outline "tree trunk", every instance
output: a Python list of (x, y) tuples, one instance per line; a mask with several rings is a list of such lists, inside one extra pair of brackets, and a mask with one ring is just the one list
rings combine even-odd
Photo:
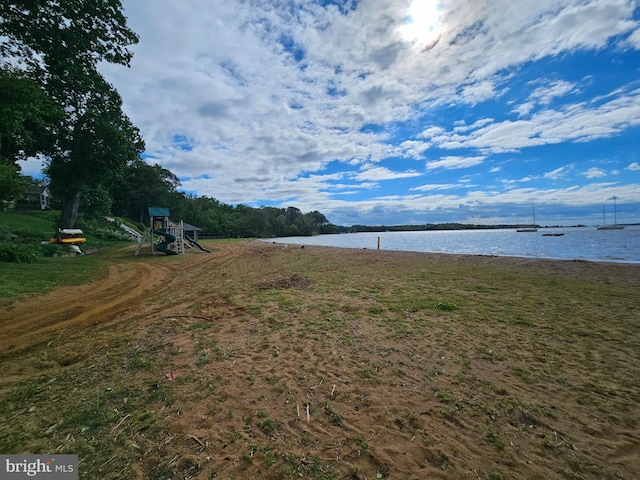
[(81, 189), (77, 188), (73, 194), (66, 199), (62, 212), (60, 223), (60, 228), (73, 228), (78, 217), (79, 207), (80, 205)]

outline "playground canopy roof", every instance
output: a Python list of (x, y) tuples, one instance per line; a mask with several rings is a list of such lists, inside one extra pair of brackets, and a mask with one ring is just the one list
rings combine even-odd
[(186, 231), (202, 231), (202, 229), (196, 226), (183, 222), (183, 230)]
[(167, 208), (155, 207), (149, 207), (148, 209), (150, 218), (151, 217), (169, 217), (169, 209)]

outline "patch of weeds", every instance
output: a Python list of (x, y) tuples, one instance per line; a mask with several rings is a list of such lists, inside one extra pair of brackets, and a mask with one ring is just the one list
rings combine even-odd
[(300, 440), (302, 445), (306, 446), (310, 446), (314, 444), (313, 438), (309, 435), (307, 433), (303, 432), (301, 435)]
[(424, 375), (422, 379), (423, 383), (430, 383), (428, 384), (434, 383), (437, 376), (444, 374), (444, 371), (441, 369), (434, 369)]
[(437, 309), (443, 311), (453, 311), (458, 309), (459, 308), (456, 304), (448, 302), (439, 302), (435, 305)]
[(498, 436), (493, 432), (484, 426), (480, 426), (479, 429), (483, 436), (486, 441), (495, 447), (498, 451), (502, 451), (504, 449), (505, 445), (504, 441)]
[(515, 367), (514, 369), (513, 367), (513, 372), (519, 377), (524, 380), (528, 382), (532, 380), (532, 373), (527, 370), (519, 367)]
[(266, 436), (271, 437), (281, 428), (281, 424), (275, 420), (269, 418), (265, 418), (257, 423), (258, 427)]
[(450, 461), (448, 456), (444, 453), (444, 452), (440, 451), (438, 452), (438, 456), (440, 463), (440, 468), (444, 471), (446, 471), (450, 465)]
[(456, 406), (446, 409), (441, 409), (440, 412), (446, 420), (447, 420), (455, 425), (461, 425), (461, 423), (458, 417), (459, 412), (459, 408)]
[(416, 417), (414, 413), (410, 412), (405, 412), (405, 414), (401, 417), (396, 418), (394, 422), (402, 431), (406, 430), (412, 433), (416, 430), (421, 429), (422, 425), (418, 417)]
[(329, 403), (328, 401), (324, 404), (324, 409), (328, 416), (332, 424), (336, 426), (343, 426), (342, 420), (342, 416), (335, 411)]
[(355, 440), (355, 444), (360, 448), (364, 450), (368, 449), (370, 447), (369, 446), (368, 442), (365, 441), (361, 435), (358, 435)]
[(445, 403), (451, 403), (455, 401), (455, 397), (454, 394), (448, 391), (436, 391), (434, 395), (438, 398), (440, 402)]
[(389, 468), (386, 464), (382, 469), (379, 469), (376, 473), (376, 479), (380, 479), (387, 478), (389, 475)]
[(430, 437), (424, 437), (422, 441), (423, 446), (428, 447), (434, 446), (436, 442), (435, 439), (434, 439)]
[(289, 452), (285, 452), (282, 457), (283, 457), (283, 463), (284, 463), (280, 469), (280, 474), (285, 478), (293, 478), (298, 477), (303, 475), (304, 468), (302, 463), (297, 457), (297, 456)]
[(265, 460), (265, 464), (267, 468), (268, 468), (275, 464), (277, 461), (276, 455), (274, 449), (269, 448), (271, 449), (266, 449), (264, 450)]
[(249, 445), (246, 450), (243, 451), (242, 456), (243, 461), (250, 463), (252, 462), (257, 451), (257, 446), (255, 445)]
[(199, 356), (196, 362), (196, 366), (198, 367), (202, 367), (212, 362), (212, 360), (213, 359), (209, 358), (206, 354), (204, 355)]
[(519, 314), (517, 314), (511, 318), (510, 323), (520, 326), (529, 326), (533, 325), (533, 322), (529, 319), (526, 318)]
[(138, 346), (128, 352), (125, 368), (136, 371), (143, 370), (150, 370), (154, 363), (149, 356), (143, 355), (142, 348)]
[(478, 357), (484, 360), (487, 360), (491, 362), (497, 360), (496, 355), (492, 348), (488, 348), (484, 346), (481, 346), (475, 349), (478, 355)]
[[(364, 406), (370, 406), (371, 404), (371, 400), (370, 398), (367, 394), (363, 393), (357, 393), (356, 395), (356, 399), (358, 402), (362, 402), (363, 407)], [(356, 411), (360, 408), (356, 407)]]
[(81, 433), (92, 433), (112, 423), (118, 419), (118, 414), (110, 409), (104, 400), (98, 400), (97, 402), (84, 408), (77, 409), (70, 414), (62, 423), (61, 428), (79, 428)]
[(198, 330), (205, 329), (210, 327), (210, 325), (201, 323), (194, 323), (190, 325), (189, 325), (187, 329), (187, 331), (193, 331)]
[(496, 288), (494, 287), (482, 285), (477, 285), (473, 287), (473, 290), (480, 293), (491, 293), (496, 291)]

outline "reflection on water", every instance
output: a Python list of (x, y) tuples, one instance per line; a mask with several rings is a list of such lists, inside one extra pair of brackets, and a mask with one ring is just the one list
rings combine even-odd
[[(428, 252), (526, 257), (636, 263), (640, 263), (640, 226), (628, 226), (622, 230), (597, 230), (591, 227), (540, 229), (536, 232), (520, 233), (513, 229), (495, 230), (466, 230), (444, 231), (364, 233), (332, 235), (323, 235), (311, 237), (290, 237), (264, 240), (279, 243), (357, 248), (378, 249), (378, 238), (380, 238), (380, 250), (394, 250)], [(545, 236), (544, 233), (565, 234), (560, 236)]]

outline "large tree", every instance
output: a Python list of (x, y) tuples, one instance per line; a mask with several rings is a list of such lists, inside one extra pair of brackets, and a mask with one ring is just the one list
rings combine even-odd
[(51, 100), (37, 83), (29, 78), (23, 73), (14, 69), (6, 68), (0, 68), (0, 163), (13, 164), (20, 170), (16, 162), (38, 154), (49, 155), (55, 151), (55, 136), (58, 132), (63, 116), (63, 111)]
[(122, 102), (117, 92), (108, 83), (95, 80), (94, 90), (88, 94), (84, 109), (75, 118), (66, 137), (61, 140), (61, 147), (57, 153), (52, 156), (46, 171), (51, 180), (52, 195), (64, 199), (60, 226), (72, 227), (77, 219), (82, 195), (88, 191), (109, 185), (114, 177), (119, 176), (129, 163), (135, 161), (144, 149), (144, 144), (138, 130), (121, 110)]
[(64, 205), (61, 226), (70, 228), (77, 218), (79, 203), (84, 190), (103, 181), (138, 155), (143, 147), (139, 134), (121, 109), (122, 102), (114, 88), (106, 82), (97, 69), (98, 62), (106, 61), (128, 66), (133, 54), (128, 47), (138, 41), (137, 35), (127, 27), (120, 0), (7, 0), (0, 3), (0, 51), (5, 63), (21, 68), (42, 86), (50, 97), (64, 109), (65, 116), (48, 169), (54, 191), (61, 196)]
[(148, 207), (152, 206), (173, 208), (176, 190), (180, 183), (179, 179), (171, 172), (156, 164), (150, 165), (141, 159), (137, 159), (127, 165), (114, 179), (111, 185), (110, 190), (113, 201), (113, 213), (133, 219), (143, 223), (148, 215)]

